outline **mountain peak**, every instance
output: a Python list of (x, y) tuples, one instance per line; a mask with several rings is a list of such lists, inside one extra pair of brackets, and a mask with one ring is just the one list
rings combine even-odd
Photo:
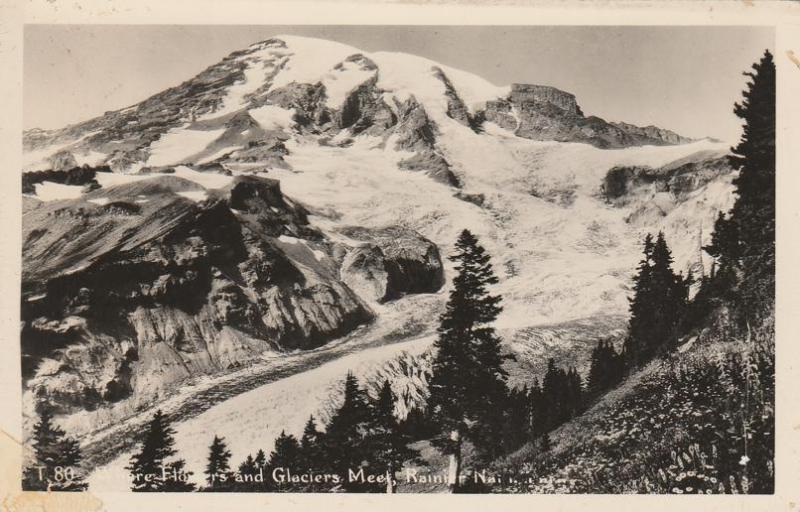
[[(138, 104), (57, 131), (30, 130), (24, 133), (27, 170), (46, 169), (51, 154), (65, 151), (74, 155), (76, 164), (105, 165), (128, 172), (146, 166), (174, 165), (208, 159), (215, 160), (245, 147), (225, 143), (261, 144), (258, 139), (290, 138), (293, 133), (343, 139), (365, 132), (387, 141), (400, 130), (415, 141), (426, 140), (425, 155), (416, 155), (415, 162), (424, 162), (423, 169), (435, 163), (437, 173), (441, 175), (445, 157), (436, 143), (436, 133), (455, 123), (477, 131), (485, 121), (492, 122), (522, 138), (588, 143), (602, 148), (686, 143), (689, 139), (656, 127), (638, 127), (625, 123), (608, 123), (597, 117), (584, 117), (573, 94), (550, 86), (517, 83), (501, 88), (474, 74), (451, 68), (426, 58), (399, 52), (365, 52), (340, 42), (292, 35), (278, 35), (234, 52), (191, 79), (155, 95)], [(426, 121), (410, 131), (400, 126), (401, 114), (412, 101), (419, 113), (412, 118)], [(398, 147), (420, 146), (415, 142), (397, 142)], [(241, 133), (232, 133), (232, 124), (241, 128)], [(448, 184), (457, 182), (444, 171)]]

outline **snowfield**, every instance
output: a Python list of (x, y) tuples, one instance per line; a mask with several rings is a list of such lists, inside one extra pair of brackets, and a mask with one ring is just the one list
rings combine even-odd
[[(378, 227), (398, 223), (417, 230), (437, 244), (446, 255), (459, 232), (466, 227), (476, 233), (492, 255), (501, 283), (496, 290), (505, 297), (505, 309), (498, 322), (501, 327), (518, 327), (570, 321), (599, 314), (615, 314), (627, 311), (627, 285), (640, 256), (639, 245), (646, 231), (642, 227), (626, 222), (626, 217), (642, 204), (636, 202), (625, 208), (610, 207), (597, 195), (606, 172), (615, 165), (646, 165), (657, 167), (703, 150), (720, 149), (722, 145), (705, 142), (671, 147), (641, 147), (609, 151), (582, 144), (551, 143), (478, 135), (451, 121), (442, 141), (468, 193), (485, 195), (484, 207), (456, 198), (452, 188), (431, 181), (426, 175), (397, 169), (396, 163), (406, 154), (378, 145), (372, 137), (358, 137), (348, 149), (289, 141), (287, 160), (296, 172), (277, 169), (264, 175), (279, 179), (284, 193), (311, 207), (315, 224), (330, 233), (334, 224)], [(730, 207), (732, 186), (729, 181), (707, 185), (647, 229), (664, 229), (675, 256), (677, 268), (685, 271), (700, 258), (700, 247), (708, 242), (716, 212)], [(570, 197), (567, 204), (559, 200), (562, 194)]]
[(83, 191), (83, 187), (76, 185), (67, 185), (50, 182), (43, 182), (45, 183), (35, 184), (34, 186), (36, 193), (36, 198), (45, 201), (50, 201), (68, 199), (74, 199), (80, 197)]
[(224, 128), (213, 130), (198, 130), (188, 129), (188, 125), (169, 131), (151, 145), (151, 154), (145, 165), (154, 166), (163, 166), (181, 163), (191, 156), (201, 152), (212, 142), (224, 133)]

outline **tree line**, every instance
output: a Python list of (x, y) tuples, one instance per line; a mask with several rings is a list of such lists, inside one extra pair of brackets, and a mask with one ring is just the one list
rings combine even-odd
[(394, 413), (396, 399), (388, 380), (384, 382), (375, 398), (370, 397), (352, 373), (348, 373), (344, 381), (344, 399), (324, 430), (320, 430), (314, 417), (309, 418), (300, 439), (282, 431), (269, 455), (263, 450), (250, 454), (234, 469), (231, 465), (231, 453), (222, 437), (215, 436), (210, 445), (204, 475), (204, 485), (196, 486), (192, 481), (192, 473), (185, 470), (185, 460), (175, 458), (174, 431), (159, 410), (149, 424), (138, 452), (134, 454), (128, 467), (134, 492), (190, 491), (233, 492), (316, 492), (335, 491), (358, 492), (393, 492), (396, 486), (395, 473), (405, 461), (415, 458), (416, 452), (408, 447), (409, 441)]

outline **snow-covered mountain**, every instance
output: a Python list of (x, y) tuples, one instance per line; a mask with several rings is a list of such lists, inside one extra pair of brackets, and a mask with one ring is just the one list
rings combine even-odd
[[(582, 113), (575, 96), (556, 89), (524, 84), (498, 88), (479, 77), (416, 56), (382, 52), (366, 53), (337, 42), (279, 36), (234, 53), (190, 80), (128, 108), (59, 130), (24, 133), (26, 202), (23, 218), (23, 352), (29, 401), (35, 394), (58, 403), (63, 414), (91, 415), (98, 428), (168, 396), (175, 388), (208, 375), (243, 367), (264, 356), (323, 347), (344, 335), (371, 340), (363, 346), (380, 346), (431, 334), (445, 298), (451, 269), (445, 257), (462, 228), (473, 230), (492, 256), (505, 309), (497, 322), (509, 350), (519, 357), (511, 376), (522, 381), (552, 353), (579, 366), (596, 338), (623, 328), (631, 277), (640, 256), (640, 241), (646, 232), (664, 231), (680, 271), (706, 272), (701, 247), (708, 242), (716, 213), (731, 207), (733, 186), (724, 143), (690, 140), (663, 129), (608, 122)], [(317, 404), (291, 405), (301, 411), (318, 411)], [(397, 354), (382, 348), (383, 365)]]

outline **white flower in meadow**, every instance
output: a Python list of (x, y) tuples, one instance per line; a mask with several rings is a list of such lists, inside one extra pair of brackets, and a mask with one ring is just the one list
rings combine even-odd
[(739, 463), (741, 465), (745, 467), (750, 460), (750, 459), (747, 455), (743, 455), (740, 460)]

